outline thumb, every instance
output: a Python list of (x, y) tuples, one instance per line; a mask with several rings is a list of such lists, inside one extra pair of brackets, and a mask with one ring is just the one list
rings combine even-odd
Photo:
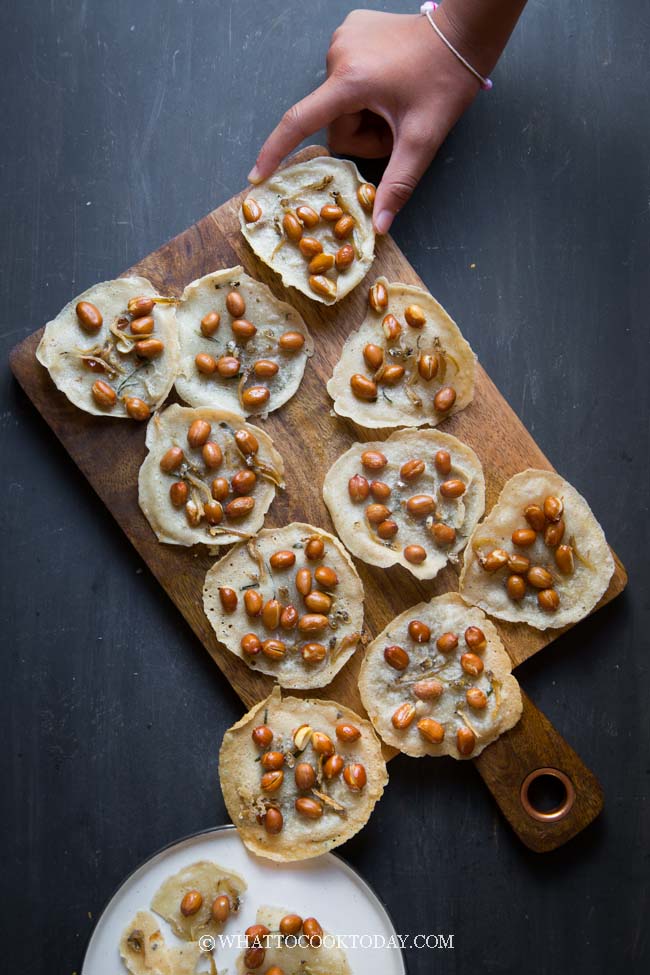
[(431, 137), (431, 132), (398, 131), (390, 159), (376, 193), (373, 222), (377, 234), (387, 234), (397, 212), (406, 204), (437, 151), (439, 143)]

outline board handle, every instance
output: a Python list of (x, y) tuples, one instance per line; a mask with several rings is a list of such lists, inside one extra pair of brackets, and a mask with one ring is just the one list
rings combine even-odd
[[(562, 845), (575, 836), (597, 817), (603, 806), (603, 795), (600, 783), (532, 701), (522, 692), (523, 714), (517, 725), (486, 748), (473, 762), (514, 831), (527, 847), (536, 852), (548, 852)], [(564, 795), (555, 808), (544, 811), (535, 808), (530, 788), (537, 778), (549, 775), (555, 779)]]

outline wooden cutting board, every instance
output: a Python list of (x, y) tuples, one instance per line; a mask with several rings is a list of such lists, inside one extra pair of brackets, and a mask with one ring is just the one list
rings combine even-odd
[[(348, 333), (364, 319), (368, 286), (365, 282), (333, 308), (317, 304), (292, 289), (288, 297), (278, 278), (253, 255), (240, 233), (238, 214), (242, 192), (124, 273), (144, 274), (162, 294), (179, 295), (187, 283), (211, 271), (241, 264), (250, 275), (266, 282), (278, 296), (294, 303), (314, 336), (316, 350), (297, 395), (263, 424), (285, 459), (287, 490), (276, 497), (265, 524), (278, 527), (296, 519), (334, 530), (320, 492), (324, 474), (336, 458), (357, 440), (380, 439), (391, 432), (365, 431), (350, 421), (331, 416), (331, 403), (325, 387)], [(11, 352), (11, 367), (18, 381), (247, 706), (269, 695), (272, 679), (253, 672), (218, 643), (202, 611), (202, 586), (205, 573), (214, 560), (207, 553), (158, 544), (137, 504), (137, 473), (145, 454), (143, 425), (118, 420), (94, 418), (74, 408), (33, 357), (42, 329), (27, 338)], [(544, 852), (561, 845), (591, 822), (603, 807), (599, 782), (526, 696), (520, 724), (485, 749), (474, 763), (516, 833), (529, 848)], [(474, 403), (441, 426), (473, 447), (483, 463), (486, 480), (486, 507), (489, 512), (507, 478), (528, 467), (553, 468), (483, 370), (478, 366)], [(400, 566), (385, 571), (356, 561), (366, 592), (365, 625), (373, 637), (396, 615), (417, 602), (458, 587), (457, 573), (449, 567), (433, 581), (418, 582)], [(576, 793), (571, 811), (557, 821), (538, 821), (526, 812), (519, 797), (522, 783), (529, 772), (542, 767), (558, 768), (568, 776)], [(523, 624), (496, 623), (515, 666), (538, 652), (563, 631), (538, 632)], [(423, 284), (391, 237), (378, 239), (376, 257), (367, 281), (384, 274), (388, 280)], [(362, 712), (356, 680), (362, 654), (358, 653), (321, 694)], [(616, 558), (616, 570), (601, 605), (613, 599), (626, 586), (626, 571)], [(327, 152), (319, 147), (310, 147), (298, 153), (292, 161), (304, 161)], [(473, 322), (459, 322), (462, 331), (471, 343)]]

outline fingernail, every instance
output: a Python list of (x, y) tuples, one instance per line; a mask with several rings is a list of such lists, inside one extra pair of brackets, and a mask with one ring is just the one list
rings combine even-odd
[(374, 225), (376, 233), (382, 235), (387, 233), (394, 219), (394, 214), (387, 210), (382, 210), (374, 219)]
[(248, 175), (247, 179), (250, 183), (254, 184), (260, 181), (260, 174), (256, 164)]

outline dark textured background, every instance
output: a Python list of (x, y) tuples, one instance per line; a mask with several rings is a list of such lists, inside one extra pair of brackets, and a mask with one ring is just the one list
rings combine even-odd
[[(640, 972), (648, 957), (648, 575), (648, 350), (650, 181), (649, 9), (648, 0), (563, 4), (532, 0), (495, 76), (495, 92), (479, 99), (451, 136), (395, 229), (396, 240), (432, 290), (458, 321), (489, 372), (560, 471), (585, 492), (632, 577), (628, 593), (518, 671), (521, 683), (603, 781), (606, 812), (584, 835), (554, 855), (532, 855), (514, 838), (470, 764), (400, 758), (391, 763), (391, 785), (368, 825), (342, 852), (374, 886), (402, 932), (454, 932), (455, 951), (410, 952), (410, 973), (489, 971)], [(223, 732), (241, 713), (239, 702), (5, 369), (1, 372), (0, 451), (3, 472), (2, 719), (3, 920), (8, 928), (1, 950), (9, 972), (70, 973), (79, 969), (87, 936), (107, 897), (136, 863), (174, 838), (227, 820), (216, 781), (216, 754)], [(263, 3), (210, 0), (6, 0), (1, 11), (2, 112), (1, 337), (3, 354), (92, 282), (115, 275), (243, 187), (258, 145), (284, 109), (322, 78), (329, 36), (350, 7), (340, 0)], [(415, 2), (384, 5), (410, 12)]]

